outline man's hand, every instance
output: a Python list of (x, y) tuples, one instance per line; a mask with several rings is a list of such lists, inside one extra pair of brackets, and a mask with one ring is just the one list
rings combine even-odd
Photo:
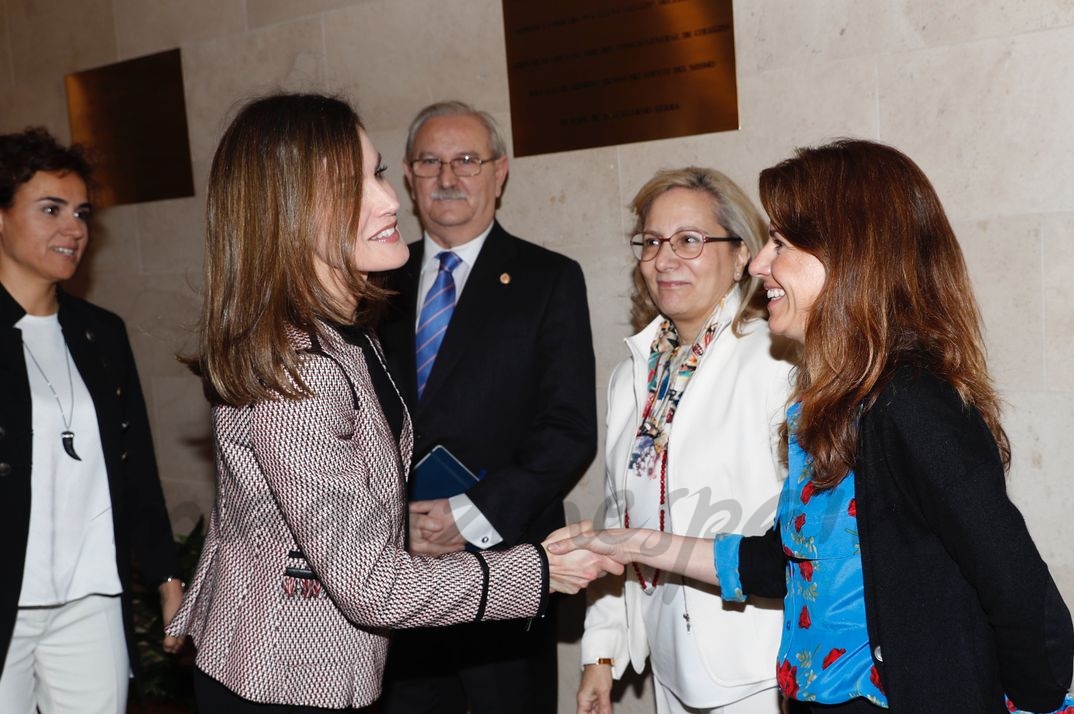
[(577, 714), (612, 714), (611, 693), (613, 682), (612, 666), (604, 664), (587, 664), (584, 668), (576, 699), (577, 705)]
[(548, 553), (551, 591), (567, 594), (573, 594), (586, 587), (594, 580), (608, 573), (619, 574), (623, 572), (623, 565), (609, 557), (587, 550), (584, 546), (561, 555), (549, 551), (547, 547), (550, 543), (554, 543), (579, 536), (584, 533), (592, 534), (592, 524), (588, 521), (582, 521), (558, 529), (548, 535), (542, 545)]
[(435, 556), (461, 551), (465, 548), (467, 542), (460, 533), (453, 516), (448, 499), (437, 499), (410, 502), (409, 509), (410, 514), (409, 531), (410, 542), (409, 550), (412, 554)]

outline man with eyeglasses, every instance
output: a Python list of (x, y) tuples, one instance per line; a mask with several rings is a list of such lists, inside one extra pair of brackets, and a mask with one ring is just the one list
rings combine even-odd
[[(508, 171), (506, 147), (492, 116), (459, 102), (442, 102), (423, 109), (412, 123), (407, 137), (404, 173), (424, 233), (421, 241), (412, 244), (409, 262), (393, 274), (391, 286), (397, 293), (380, 332), (385, 354), (413, 419), (415, 464), (440, 445), (482, 480), (456, 496), (410, 502), (410, 551), (433, 555), (541, 541), (564, 523), (563, 498), (589, 464), (596, 450), (595, 366), (584, 279), (577, 262), (508, 234), (494, 218)], [(432, 630), (401, 631), (394, 634), (382, 702), (383, 714), (556, 712), (556, 620), (551, 614), (539, 620), (475, 624)]]

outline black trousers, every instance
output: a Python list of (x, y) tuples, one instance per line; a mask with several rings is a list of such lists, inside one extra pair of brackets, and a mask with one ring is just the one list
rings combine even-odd
[(554, 606), (546, 616), (532, 621), (528, 630), (524, 619), (415, 630), (397, 630), (393, 632), (380, 707), (381, 714), (496, 714), (557, 714), (557, 669)]
[(313, 707), (278, 705), (257, 703), (241, 698), (223, 685), (195, 667), (193, 678), (193, 688), (198, 714), (367, 714), (372, 711), (369, 707), (360, 710), (350, 709), (332, 709)]

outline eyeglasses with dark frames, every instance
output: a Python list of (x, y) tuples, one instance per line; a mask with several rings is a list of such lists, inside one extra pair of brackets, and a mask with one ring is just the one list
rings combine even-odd
[(455, 176), (460, 177), (472, 177), (480, 174), (484, 163), (492, 162), (500, 157), (494, 157), (483, 159), (474, 155), (465, 154), (449, 160), (444, 160), (433, 157), (424, 157), (411, 160), (409, 164), (414, 176), (422, 178), (431, 178), (439, 176), (445, 165), (449, 165)]
[(705, 244), (717, 242), (741, 242), (741, 238), (733, 235), (721, 236), (710, 236), (699, 231), (685, 230), (674, 233), (668, 238), (652, 232), (644, 232), (634, 235), (630, 242), (636, 259), (641, 262), (647, 262), (655, 259), (662, 245), (667, 243), (675, 255), (685, 260), (695, 259), (701, 254)]

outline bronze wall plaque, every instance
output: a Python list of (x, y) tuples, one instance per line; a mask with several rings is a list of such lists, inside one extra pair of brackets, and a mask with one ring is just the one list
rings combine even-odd
[(90, 148), (95, 170), (94, 204), (100, 207), (195, 195), (186, 117), (180, 50), (175, 49), (65, 76), (72, 140)]
[(503, 0), (514, 153), (520, 156), (738, 129), (732, 0)]

